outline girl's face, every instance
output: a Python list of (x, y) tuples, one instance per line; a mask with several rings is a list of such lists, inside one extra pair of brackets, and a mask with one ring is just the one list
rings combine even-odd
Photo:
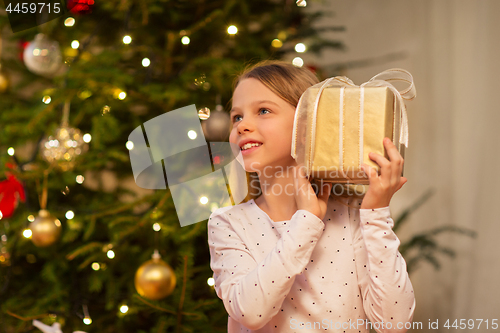
[[(239, 146), (242, 153), (246, 172), (265, 172), (266, 177), (271, 175), (272, 168), (279, 166), (285, 167), (291, 165), (295, 165), (295, 161), (291, 156), (291, 146), (295, 108), (290, 104), (276, 95), (258, 80), (253, 78), (248, 78), (239, 82), (233, 94), (233, 100), (231, 114), (231, 119), (233, 126), (230, 136), (229, 141)], [(246, 143), (257, 143), (257, 147), (251, 147)]]

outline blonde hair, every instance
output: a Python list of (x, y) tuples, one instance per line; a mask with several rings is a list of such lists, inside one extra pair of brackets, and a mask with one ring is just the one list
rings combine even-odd
[[(291, 63), (279, 60), (264, 60), (254, 64), (247, 65), (240, 75), (235, 78), (233, 82), (233, 92), (241, 81), (248, 78), (253, 78), (258, 80), (274, 93), (295, 108), (296, 108), (301, 95), (311, 86), (320, 82), (314, 73), (309, 69), (302, 67), (297, 67)], [(248, 189), (248, 193), (243, 202), (246, 202), (252, 199), (256, 199), (260, 193), (252, 192), (252, 189), (260, 189), (260, 185), (257, 173), (246, 172), (246, 176)], [(232, 121), (231, 123), (231, 132), (232, 130)]]

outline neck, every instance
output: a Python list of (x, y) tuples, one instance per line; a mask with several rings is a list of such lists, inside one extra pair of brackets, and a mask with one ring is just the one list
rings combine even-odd
[(290, 165), (289, 167), (277, 167), (270, 170), (268, 169), (259, 173), (259, 180), (262, 192), (262, 195), (258, 197), (255, 201), (258, 206), (269, 215), (272, 220), (276, 222), (279, 221), (290, 220), (297, 210), (297, 207), (294, 194), (294, 178), (293, 169)]

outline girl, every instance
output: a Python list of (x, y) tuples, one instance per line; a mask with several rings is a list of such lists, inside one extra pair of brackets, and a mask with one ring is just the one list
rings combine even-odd
[(381, 175), (374, 169), (363, 163), (362, 169), (369, 176), (369, 188), (364, 197), (330, 196), (331, 185), (325, 183), (316, 194), (310, 183), (291, 156), (291, 140), (295, 108), (302, 93), (310, 86), (320, 81), (308, 70), (280, 61), (264, 61), (247, 69), (237, 78), (232, 100), (230, 142), (240, 147), (246, 172), (258, 178), (259, 193), (250, 193), (249, 200), (236, 206), (220, 208), (213, 213), (208, 222), (208, 240), (216, 294), (221, 298), (228, 313), (228, 332), (304, 332), (304, 330), (342, 332), (368, 332), (372, 327), (379, 332), (406, 332), (411, 325), (415, 304), (413, 289), (406, 270), (406, 263), (398, 251), (399, 240), (392, 230), (393, 223), (389, 207), (390, 199), (408, 180), (401, 176), (403, 159), (388, 137), (383, 142), (390, 160), (372, 152), (369, 157), (381, 167)]

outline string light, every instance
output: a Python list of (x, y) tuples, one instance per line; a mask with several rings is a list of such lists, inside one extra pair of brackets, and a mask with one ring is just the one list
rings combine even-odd
[(132, 141), (127, 141), (126, 143), (126, 147), (128, 150), (132, 150), (134, 147), (134, 145)]
[(149, 67), (150, 65), (150, 59), (146, 58), (143, 58), (142, 61), (142, 66), (145, 67)]
[(118, 98), (121, 100), (124, 100), (126, 98), (127, 94), (123, 91), (118, 94)]
[(89, 314), (88, 310), (87, 305), (84, 304), (83, 306), (84, 318), (83, 320), (84, 324), (89, 325), (92, 323), (92, 320)]
[(301, 53), (305, 52), (306, 51), (306, 47), (305, 44), (301, 43), (297, 43), (295, 46), (295, 51)]
[(72, 210), (68, 210), (65, 214), (65, 217), (69, 220), (73, 219), (74, 217), (74, 212)]
[(197, 135), (197, 133), (193, 130), (189, 130), (187, 134), (190, 139), (192, 140), (196, 139)]
[(51, 97), (47, 95), (43, 97), (42, 100), (43, 103), (48, 104), (51, 102)]
[(297, 57), (292, 60), (292, 64), (296, 66), (297, 67), (302, 67), (304, 63), (303, 59), (299, 57)]
[(126, 44), (130, 44), (132, 40), (131, 36), (127, 35), (126, 34), (123, 38), (123, 43)]
[(206, 196), (204, 196), (200, 198), (200, 203), (204, 205), (208, 203), (209, 200), (208, 199)]
[(74, 49), (78, 49), (80, 44), (78, 40), (73, 40), (71, 43), (71, 47)]
[(77, 175), (76, 177), (76, 181), (78, 184), (82, 184), (84, 180), (84, 177), (81, 175)]
[(109, 259), (113, 259), (115, 256), (115, 254), (113, 250), (108, 250), (107, 252), (107, 256)]
[(274, 39), (271, 43), (271, 44), (274, 48), (278, 48), (282, 47), (283, 44), (281, 40), (277, 39)]
[(9, 147), (7, 151), (8, 155), (13, 156), (15, 153), (15, 149), (13, 147)]
[(94, 271), (98, 271), (100, 268), (100, 264), (96, 262), (93, 262), (91, 266)]
[(87, 133), (83, 135), (83, 141), (87, 143), (89, 143), (90, 142), (92, 137), (91, 136), (89, 133)]
[(215, 281), (213, 277), (211, 277), (207, 279), (207, 283), (209, 286), (213, 286), (215, 285)]
[(306, 0), (297, 0), (296, 2), (297, 6), (302, 7), (306, 7), (307, 5)]
[(120, 312), (124, 314), (128, 312), (129, 308), (128, 306), (124, 304), (125, 305), (121, 305), (120, 310)]
[(23, 232), (23, 236), (26, 238), (31, 238), (32, 236), (32, 231), (29, 229), (25, 229)]
[(161, 230), (161, 225), (158, 223), (154, 223), (153, 226), (153, 230), (158, 232), (159, 231)]
[(67, 27), (71, 27), (74, 26), (75, 22), (75, 19), (73, 17), (69, 17), (64, 21), (64, 25)]
[(238, 30), (236, 26), (234, 25), (230, 25), (232, 26), (229, 26), (227, 30), (228, 34), (232, 35), (236, 34)]
[(27, 218), (29, 222), (34, 222), (35, 218), (33, 215), (29, 215)]
[(181, 39), (181, 43), (184, 45), (188, 45), (190, 42), (190, 38), (187, 36), (183, 36)]

